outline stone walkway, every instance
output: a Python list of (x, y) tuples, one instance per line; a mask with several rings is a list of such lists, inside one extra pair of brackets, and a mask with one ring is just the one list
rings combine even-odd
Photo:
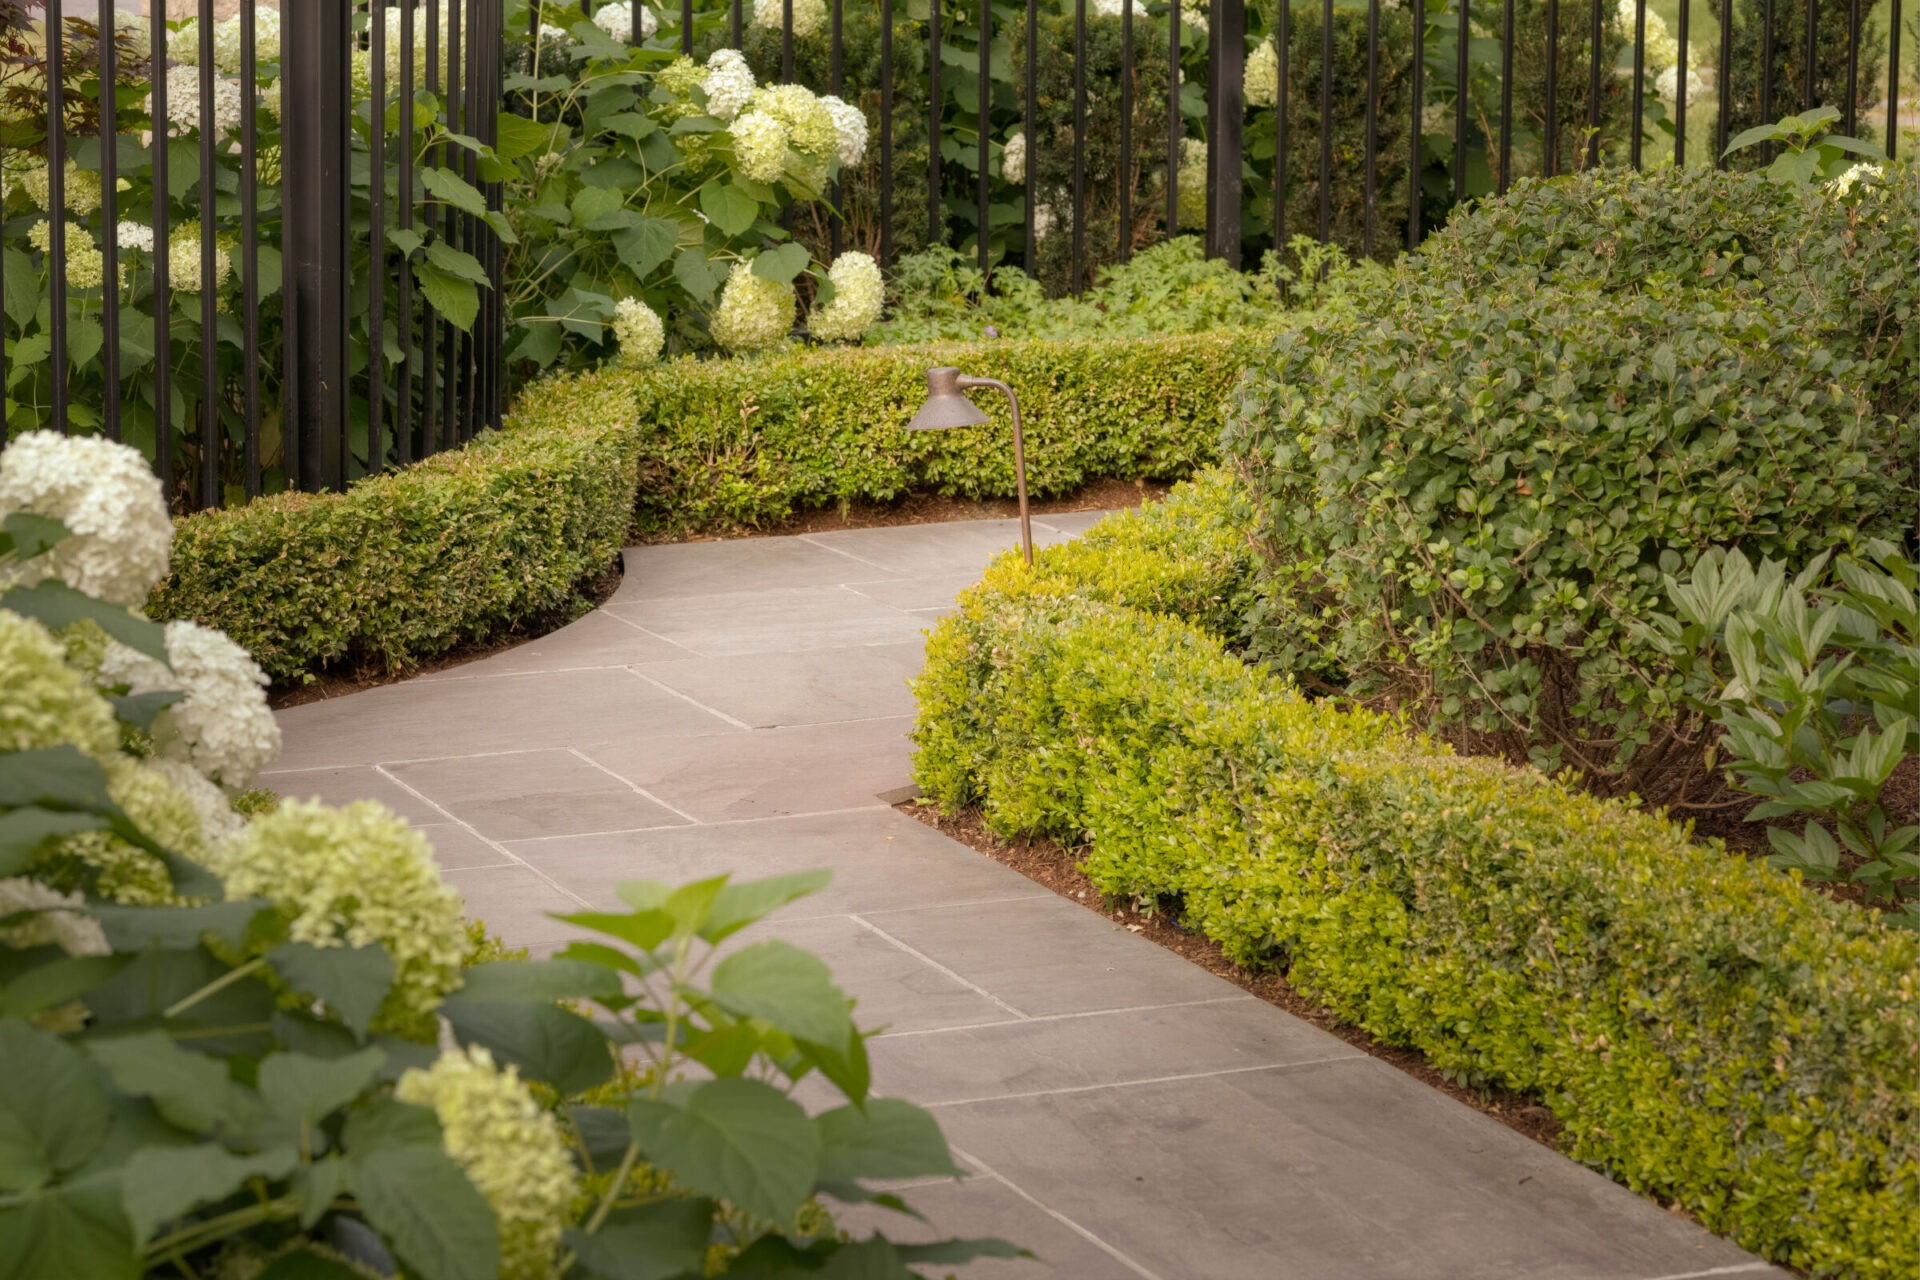
[[(567, 935), (546, 913), (617, 905), (614, 884), (637, 876), (678, 882), (727, 870), (745, 877), (830, 866), (832, 888), (787, 909), (762, 931), (816, 951), (858, 1002), (862, 1025), (887, 1029), (870, 1044), (876, 1089), (933, 1107), (970, 1177), (914, 1186), (905, 1194), (931, 1226), (888, 1215), (891, 1235), (1001, 1235), (1035, 1250), (1043, 1262), (977, 1264), (965, 1276), (1188, 1280), (1623, 1280), (1786, 1274), (897, 812), (880, 798), (910, 786), (908, 679), (921, 663), (922, 632), (1017, 532), (1012, 521), (982, 521), (632, 549), (621, 589), (600, 611), (553, 635), (460, 668), (284, 712), (285, 755), (263, 784), (290, 796), (382, 800), (424, 828), (470, 909), (510, 943), (548, 953)], [(1098, 517), (1086, 513), (1037, 521), (1037, 540), (1070, 538)]]

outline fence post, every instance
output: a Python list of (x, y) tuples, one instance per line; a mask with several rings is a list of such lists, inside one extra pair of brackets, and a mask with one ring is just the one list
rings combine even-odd
[(344, 487), (346, 479), (347, 373), (347, 314), (352, 271), (348, 136), (352, 111), (349, 51), (352, 7), (333, 0), (283, 0), (283, 82), (284, 282), (291, 316), (289, 382), (282, 399), (289, 449), (298, 451), (300, 483), (309, 490)]
[(1235, 269), (1241, 265), (1242, 154), (1244, 129), (1245, 0), (1217, 0), (1212, 7), (1209, 66), (1207, 176), (1208, 186), (1207, 255), (1226, 259)]

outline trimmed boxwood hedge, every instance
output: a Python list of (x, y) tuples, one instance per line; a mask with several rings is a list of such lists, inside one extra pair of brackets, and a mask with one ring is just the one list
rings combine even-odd
[[(1920, 1241), (1920, 940), (1644, 812), (1578, 793), (1534, 771), (1455, 755), (1377, 715), (1307, 701), (1273, 673), (1241, 663), (1183, 612), (1212, 623), (1246, 576), (1222, 530), (1196, 538), (1191, 499), (1090, 532), (1087, 545), (1046, 550), (1035, 573), (1006, 557), (934, 632), (918, 690), (916, 773), (925, 792), (947, 807), (980, 802), (992, 828), (1090, 842), (1085, 868), (1103, 892), (1166, 902), (1243, 964), (1280, 968), (1296, 986), (1385, 1041), (1415, 1046), (1455, 1077), (1538, 1093), (1565, 1125), (1567, 1152), (1644, 1193), (1677, 1203), (1748, 1248), (1823, 1276), (1906, 1276)], [(1212, 551), (1182, 574), (1168, 564), (1193, 546)]]
[(1240, 372), (1265, 354), (1273, 333), (1233, 330), (1144, 340), (1020, 341), (788, 352), (728, 361), (675, 361), (632, 375), (645, 418), (638, 521), (642, 533), (669, 533), (766, 524), (800, 509), (856, 500), (887, 501), (915, 491), (978, 498), (1013, 496), (1015, 484), (1006, 401), (994, 391), (973, 398), (994, 420), (990, 428), (908, 434), (901, 430), (925, 398), (924, 370), (943, 363), (1008, 382), (1020, 396), (1030, 488), (1037, 495), (1066, 492), (1100, 478), (1181, 479), (1216, 458), (1224, 403)]
[(249, 650), (270, 676), (283, 680), (327, 667), (402, 669), (434, 654), (566, 606), (584, 580), (608, 568), (624, 543), (633, 507), (640, 432), (631, 388), (615, 378), (549, 380), (528, 390), (503, 431), (336, 494), (281, 493), (238, 508), (199, 513), (176, 521), (171, 571), (148, 605), (154, 618), (190, 618), (221, 629)]

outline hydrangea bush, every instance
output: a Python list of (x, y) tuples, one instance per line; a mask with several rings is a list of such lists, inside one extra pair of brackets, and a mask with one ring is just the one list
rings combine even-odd
[[(619, 887), (628, 910), (567, 917), (603, 939), (536, 963), (475, 942), (423, 836), (377, 803), (236, 808), (236, 795), (278, 749), (258, 666), (220, 633), (188, 624), (162, 628), (122, 601), (78, 589), (61, 574), (139, 599), (166, 569), (165, 501), (130, 447), (31, 434), (0, 458), (0, 997), (0, 1276), (393, 1276), (433, 1280), (691, 1280), (735, 1269), (766, 1278), (836, 1273), (909, 1280), (917, 1265), (1019, 1254), (998, 1240), (909, 1245), (839, 1233), (820, 1199), (905, 1205), (866, 1181), (958, 1174), (936, 1122), (918, 1107), (869, 1097), (864, 1036), (821, 962), (781, 942), (735, 946), (715, 965), (711, 950), (768, 912), (821, 886), (826, 876)], [(815, 1073), (846, 1103), (813, 1116), (788, 1095)], [(57, 478), (92, 467), (92, 489), (81, 505)], [(125, 518), (88, 523), (92, 503)]]

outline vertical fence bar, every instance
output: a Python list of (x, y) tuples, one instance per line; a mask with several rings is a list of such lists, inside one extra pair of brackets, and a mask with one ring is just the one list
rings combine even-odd
[(49, 187), (48, 233), (49, 323), (50, 352), (48, 365), (53, 429), (68, 432), (69, 389), (68, 382), (68, 300), (64, 266), (66, 262), (65, 177), (67, 142), (65, 131), (65, 25), (61, 0), (49, 0), (44, 9), (46, 33), (47, 130), (46, 147)]
[(1601, 54), (1604, 37), (1606, 0), (1592, 0), (1590, 14), (1590, 51), (1589, 64), (1587, 168), (1598, 166), (1600, 152), (1599, 130), (1601, 117), (1600, 103), (1602, 80)]
[[(680, 7), (681, 17), (681, 30), (680, 43), (683, 56), (692, 57), (694, 42), (694, 29), (693, 0), (683, 0)], [(639, 19), (636, 11), (635, 34), (638, 37)], [(635, 0), (636, 5), (640, 1)]]
[(1843, 131), (1850, 136), (1857, 136), (1858, 63), (1860, 28), (1860, 0), (1848, 0), (1848, 37), (1845, 100), (1843, 106)]
[[(1759, 121), (1763, 123), (1773, 121), (1773, 72), (1775, 5), (1773, 0), (1762, 0), (1762, 34), (1760, 44), (1760, 82)], [(1768, 156), (1772, 154), (1772, 146), (1763, 143), (1762, 154)]]
[(1465, 199), (1465, 191), (1467, 105), (1467, 83), (1469, 72), (1469, 0), (1458, 0), (1455, 78), (1454, 146), (1452, 184), (1452, 203), (1458, 205)]
[[(155, 470), (170, 505), (173, 497), (170, 321), (171, 317), (168, 148), (169, 132), (168, 71), (165, 55), (167, 32), (165, 5), (155, 3), (150, 6), (151, 125), (150, 129), (154, 280), (153, 285), (155, 420)], [(293, 337), (289, 330), (287, 340), (290, 351)]]
[(1208, 179), (1209, 194), (1208, 255), (1223, 258), (1234, 268), (1241, 266), (1241, 211), (1244, 120), (1245, 12), (1244, 0), (1215, 0), (1211, 17), (1211, 68)]
[(285, 278), (283, 304), (296, 326), (297, 338), (289, 341), (290, 378), (283, 397), (301, 455), (300, 476), (305, 488), (342, 487), (346, 479), (345, 450), (347, 411), (347, 303), (351, 277), (349, 198), (350, 9), (331, 0), (284, 0), (283, 79), (286, 109), (283, 142), (285, 185)]
[[(445, 366), (445, 419), (449, 446), (463, 443), (468, 434), (472, 387), (466, 373), (470, 355), (471, 329), (463, 332), (450, 322), (446, 333)], [(468, 133), (463, 87), (471, 78), (467, 55), (464, 17), (468, 0), (444, 0), (447, 12), (445, 117), (454, 133)], [(471, 247), (468, 216), (448, 210), (442, 231), (451, 248), (464, 251)], [(465, 170), (464, 158), (470, 153), (442, 148), (442, 165), (451, 160), (456, 170)]]
[(1120, 163), (1118, 199), (1119, 205), (1117, 254), (1120, 262), (1127, 262), (1131, 257), (1134, 159), (1132, 136), (1134, 58), (1133, 22), (1134, 0), (1124, 0), (1121, 14), (1122, 34), (1122, 65), (1120, 89)]
[(1725, 156), (1728, 143), (1731, 112), (1732, 78), (1733, 0), (1721, 0), (1719, 16), (1720, 39), (1718, 63), (1716, 73), (1718, 103), (1717, 108), (1715, 158), (1716, 167), (1725, 168), (1727, 163)]
[(1026, 150), (1023, 177), (1023, 259), (1027, 274), (1038, 277), (1036, 203), (1035, 193), (1039, 142), (1037, 135), (1037, 0), (1027, 0), (1025, 15), (1025, 52), (1023, 118), (1023, 139)]
[(385, 66), (385, 0), (369, 0), (369, 47), (370, 117), (369, 150), (369, 350), (367, 368), (369, 384), (367, 400), (368, 421), (366, 474), (373, 475), (383, 470), (386, 452), (384, 436), (385, 362), (384, 352), (385, 290), (387, 276), (385, 115), (386, 93)]
[[(830, 75), (831, 93), (837, 97), (844, 97), (843, 0), (831, 0), (830, 17)], [(844, 232), (843, 181), (837, 176), (829, 194), (831, 209), (829, 219), (830, 252), (836, 259), (842, 251)]]
[(222, 437), (216, 352), (219, 339), (218, 325), (216, 257), (220, 252), (215, 214), (215, 142), (219, 131), (215, 111), (214, 13), (213, 0), (198, 0), (199, 182), (196, 194), (201, 206), (200, 233), (200, 432), (199, 505), (204, 508), (221, 506), (220, 461)]
[(880, 170), (880, 255), (882, 264), (890, 266), (893, 260), (892, 245), (893, 202), (892, 185), (894, 60), (893, 55), (894, 0), (880, 0), (881, 17), (880, 42), (881, 159)]
[(1500, 105), (1498, 193), (1505, 194), (1511, 181), (1513, 68), (1515, 37), (1515, 0), (1504, 0), (1501, 57), (1501, 90)]
[[(415, 0), (400, 0), (398, 133), (399, 137), (396, 191), (396, 221), (401, 230), (410, 231), (413, 225), (414, 203), (413, 145), (415, 76), (414, 38)], [(414, 321), (411, 266), (402, 259), (397, 272), (396, 326), (401, 355), (396, 396), (395, 438), (396, 462), (403, 466), (413, 462), (413, 429)]]
[[(1180, 0), (1171, 0), (1169, 10), (1170, 37), (1169, 50), (1168, 115), (1166, 175), (1166, 236), (1169, 240), (1178, 234), (1178, 175), (1182, 135), (1183, 131), (1179, 106), (1180, 88)], [(1028, 143), (1031, 156), (1038, 141), (1032, 137), (1032, 109), (1029, 105)], [(1034, 0), (1029, 0), (1029, 48), (1033, 42), (1032, 12)], [(1030, 87), (1033, 78), (1032, 57), (1030, 53), (1028, 77)]]
[[(432, 305), (423, 298), (422, 343), (423, 410), (421, 440), (421, 457), (430, 456), (441, 447), (439, 392), (440, 387), (439, 318)], [(427, 0), (425, 12), (425, 91), (438, 102), (441, 87), (440, 0)], [(441, 222), (439, 211), (431, 206), (422, 212), (423, 232), (429, 242), (436, 236)], [(444, 163), (444, 147), (432, 161), (435, 165)]]
[(980, 271), (986, 278), (990, 265), (989, 226), (989, 176), (988, 172), (991, 98), (991, 29), (992, 7), (986, 0), (981, 0), (979, 8), (980, 24), (977, 57), (978, 89), (977, 154), (977, 256)]
[(1331, 239), (1332, 119), (1332, 73), (1334, 57), (1334, 0), (1322, 0), (1321, 25), (1321, 73), (1318, 132), (1320, 144), (1318, 182), (1319, 188), (1318, 237), (1323, 246)]
[(942, 244), (941, 171), (941, 121), (943, 101), (941, 70), (940, 0), (929, 0), (928, 33), (930, 61), (929, 66), (929, 127), (928, 191), (929, 245)]
[(1370, 259), (1375, 249), (1377, 184), (1375, 171), (1378, 139), (1378, 73), (1380, 0), (1368, 0), (1367, 36), (1368, 50), (1365, 96), (1365, 128), (1363, 146), (1364, 184), (1363, 233), (1363, 252)]
[(1559, 17), (1558, 0), (1547, 0), (1547, 50), (1545, 74), (1545, 114), (1543, 136), (1544, 176), (1551, 178), (1558, 173), (1558, 87)]
[(1291, 0), (1280, 0), (1276, 16), (1275, 45), (1277, 76), (1276, 80), (1275, 161), (1272, 198), (1274, 209), (1272, 232), (1275, 250), (1280, 252), (1286, 244), (1286, 193), (1290, 175), (1290, 138), (1289, 117), (1291, 78)]
[(1886, 136), (1884, 149), (1891, 160), (1897, 157), (1899, 110), (1899, 57), (1902, 29), (1900, 23), (1901, 0), (1890, 0), (1890, 23), (1893, 37), (1890, 41), (1888, 69), (1887, 113)]
[[(241, 172), (241, 238), (243, 373), (243, 486), (248, 501), (261, 493), (259, 350), (258, 160), (257, 17), (253, 0), (242, 0), (239, 11), (243, 97)], [(374, 69), (376, 96), (380, 82), (379, 52), (375, 54)]]
[[(1644, 126), (1643, 110), (1646, 32), (1646, 0), (1635, 0), (1635, 24), (1632, 62), (1630, 164), (1636, 171), (1642, 167), (1642, 137)], [(1681, 0), (1681, 9), (1685, 8), (1688, 0)]]
[[(1413, 41), (1409, 155), (1409, 214), (1407, 232), (1407, 245), (1410, 250), (1417, 248), (1421, 238), (1421, 179), (1423, 150), (1422, 135), (1424, 94), (1425, 0), (1414, 0), (1411, 6), (1413, 23)], [(1550, 7), (1557, 1), (1548, 0)]]
[(121, 439), (118, 205), (117, 108), (117, 21), (113, 0), (100, 0), (98, 34), (98, 84), (100, 177), (103, 233), (103, 301), (102, 320), (103, 428), (109, 440)]
[(1689, 66), (1690, 11), (1693, 0), (1681, 0), (1678, 11), (1675, 111), (1674, 163), (1676, 167), (1683, 166), (1686, 160), (1686, 115)]
[(1804, 0), (1805, 10), (1803, 89), (1800, 110), (1804, 112), (1818, 106), (1816, 73), (1818, 0)]
[(1087, 101), (1085, 77), (1086, 51), (1086, 0), (1074, 0), (1074, 38), (1073, 125), (1072, 172), (1071, 291), (1076, 297), (1083, 291), (1085, 199), (1085, 155), (1084, 136), (1087, 123)]
[(738, 49), (743, 41), (744, 22), (742, 0), (732, 0), (730, 16), (730, 46)]

